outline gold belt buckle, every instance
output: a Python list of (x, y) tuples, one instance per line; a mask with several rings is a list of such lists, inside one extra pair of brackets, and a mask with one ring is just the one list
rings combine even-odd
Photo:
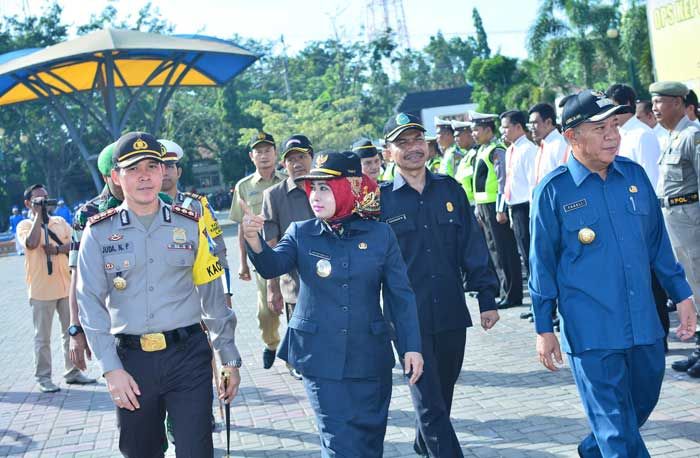
[(167, 346), (164, 333), (152, 333), (150, 334), (145, 334), (140, 337), (140, 342), (142, 350), (146, 352), (152, 352), (164, 350)]

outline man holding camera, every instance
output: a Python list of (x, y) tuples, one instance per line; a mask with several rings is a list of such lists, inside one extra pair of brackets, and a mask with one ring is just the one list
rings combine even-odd
[(65, 370), (64, 375), (66, 383), (73, 384), (95, 383), (94, 379), (86, 378), (71, 362), (69, 356), (69, 337), (68, 330), (70, 319), (68, 296), (70, 277), (68, 266), (68, 253), (70, 248), (71, 228), (62, 217), (49, 216), (49, 209), (57, 203), (48, 198), (48, 193), (42, 184), (36, 184), (29, 187), (24, 193), (25, 205), (30, 213), (30, 219), (21, 221), (17, 228), (17, 237), (25, 252), (25, 268), (28, 293), (33, 312), (35, 357), (35, 377), (42, 392), (50, 393), (59, 391), (59, 387), (51, 381), (51, 331), (54, 312), (58, 313), (63, 333), (63, 346)]

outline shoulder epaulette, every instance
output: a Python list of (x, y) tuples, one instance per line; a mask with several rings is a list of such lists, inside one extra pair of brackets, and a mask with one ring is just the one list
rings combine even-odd
[(88, 220), (88, 224), (90, 225), (94, 225), (109, 218), (113, 216), (117, 213), (117, 209), (115, 208), (111, 208), (107, 210), (95, 215), (91, 216)]
[(172, 212), (196, 221), (198, 221), (200, 217), (200, 215), (196, 212), (190, 209), (184, 208), (173, 204), (172, 208)]
[(193, 192), (184, 192), (183, 195), (187, 197), (189, 197), (196, 200), (201, 201), (204, 196), (201, 195)]
[(544, 187), (555, 178), (563, 174), (569, 170), (565, 165), (561, 165), (556, 168), (543, 177), (541, 181), (537, 187)]

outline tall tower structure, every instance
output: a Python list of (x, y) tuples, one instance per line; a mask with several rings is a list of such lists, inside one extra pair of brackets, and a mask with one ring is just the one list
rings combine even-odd
[(366, 15), (366, 31), (368, 42), (385, 33), (389, 28), (395, 33), (399, 47), (408, 48), (410, 47), (409, 37), (403, 4), (403, 0), (367, 0)]

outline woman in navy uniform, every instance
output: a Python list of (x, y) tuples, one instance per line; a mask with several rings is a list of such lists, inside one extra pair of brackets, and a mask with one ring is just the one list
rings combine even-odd
[[(303, 180), (316, 219), (292, 223), (274, 249), (267, 246), (259, 235), (265, 221), (242, 204), (246, 213), (242, 226), (250, 259), (263, 277), (274, 278), (296, 268), (300, 277), (300, 290), (297, 304), (278, 354), (302, 374), (309, 399), (317, 418), (323, 457), (382, 457), (392, 385), (392, 368), (395, 364), (390, 337), (395, 331), (397, 350), (404, 362), (404, 371), (412, 385), (418, 380), (423, 370), (416, 304), (396, 238), (388, 225), (374, 220), (379, 213), (377, 184), (361, 172), (360, 157), (351, 152), (317, 154), (311, 173), (296, 180)], [(394, 319), (395, 329), (390, 329), (380, 307), (380, 291), (385, 299), (385, 307)]]

